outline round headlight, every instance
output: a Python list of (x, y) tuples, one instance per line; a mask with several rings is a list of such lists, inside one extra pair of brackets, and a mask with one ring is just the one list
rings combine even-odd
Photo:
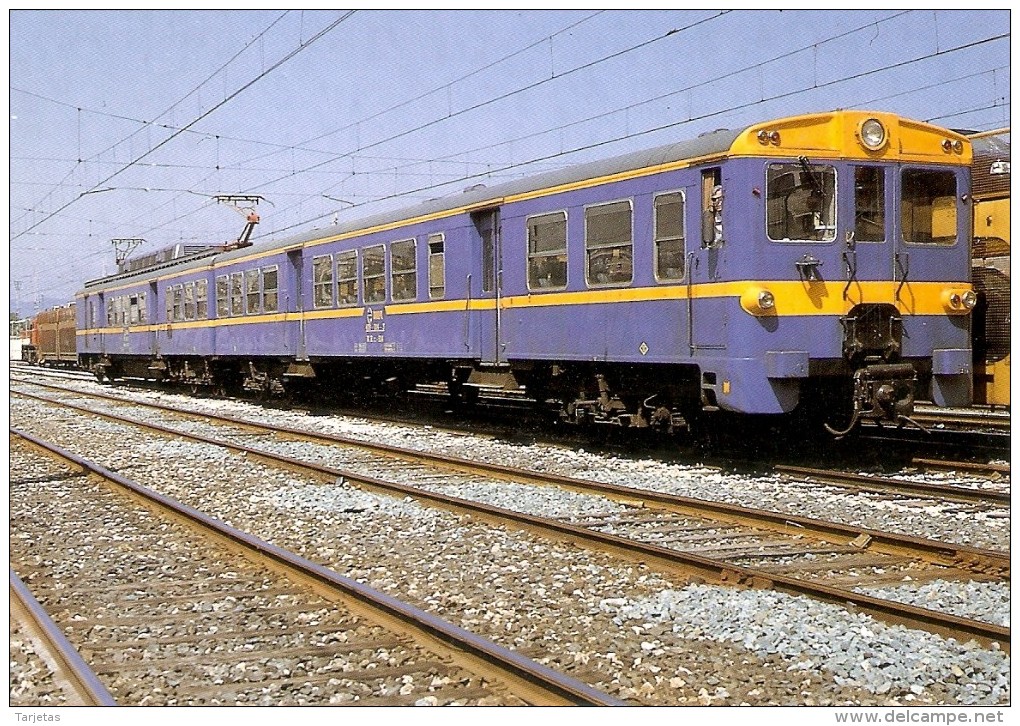
[(860, 138), (863, 145), (870, 150), (878, 150), (886, 143), (886, 132), (882, 123), (878, 119), (870, 118), (863, 122), (860, 128)]
[(968, 310), (972, 310), (976, 307), (978, 300), (977, 294), (973, 290), (969, 290), (962, 294), (962, 305)]
[(775, 299), (773, 294), (767, 290), (762, 290), (758, 295), (757, 302), (760, 309), (765, 310), (769, 310), (775, 307)]
[(959, 308), (962, 304), (962, 299), (959, 293), (952, 293), (949, 299), (951, 306), (955, 308)]

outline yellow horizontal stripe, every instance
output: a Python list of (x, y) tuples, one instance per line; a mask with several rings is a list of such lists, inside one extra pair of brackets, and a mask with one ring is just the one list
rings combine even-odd
[(496, 309), (496, 300), (492, 298), (484, 298), (482, 299), (460, 299), (419, 303), (414, 303), (391, 306), (385, 306), (385, 315), (396, 315), (433, 312), (463, 312), (468, 310), (475, 311)]
[[(842, 297), (846, 282), (760, 281), (737, 281), (695, 285), (690, 288), (690, 297), (697, 299), (738, 298), (750, 289), (766, 289), (773, 293), (776, 303), (774, 315), (781, 317), (806, 316), (844, 316), (858, 303), (894, 303), (902, 314), (935, 316), (949, 314), (943, 305), (943, 293), (948, 290), (963, 292), (972, 288), (968, 283), (933, 282), (908, 282), (901, 287), (899, 282), (877, 281), (854, 282), (847, 290), (847, 298)], [(503, 297), (498, 302), (500, 309), (509, 309), (627, 303), (689, 299), (688, 287), (684, 285), (545, 293)], [(362, 317), (366, 305), (351, 308), (328, 309), (171, 323), (171, 329), (184, 329), (233, 326), (249, 324)], [(383, 306), (386, 315), (496, 310), (496, 298), (471, 299), (462, 299)], [(124, 326), (76, 331), (78, 335), (124, 333)], [(166, 324), (127, 327), (130, 332), (149, 332), (168, 328)], [(895, 296), (899, 288), (899, 301)]]

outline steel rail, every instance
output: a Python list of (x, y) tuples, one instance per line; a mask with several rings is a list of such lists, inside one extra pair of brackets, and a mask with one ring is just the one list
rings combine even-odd
[(96, 706), (118, 706), (117, 702), (38, 601), (12, 567), (9, 571), (10, 587), (10, 603), (12, 616), (30, 623), (56, 661), (59, 671), (56, 675), (66, 682), (83, 705)]
[(975, 411), (963, 409), (941, 410), (922, 410), (916, 410), (912, 418), (924, 423), (933, 424), (945, 423), (947, 424), (981, 426), (994, 429), (1009, 430), (1011, 423), (1009, 414), (980, 411)]
[(206, 531), (225, 538), (272, 560), (300, 578), (318, 582), (407, 627), (434, 641), (459, 651), (458, 655), (476, 662), (481, 673), (495, 674), (516, 689), (515, 695), (526, 694), (538, 705), (628, 705), (623, 702), (592, 687), (422, 610), (250, 534), (232, 527), (196, 509), (141, 485), (101, 466), (24, 431), (11, 428), (10, 433), (49, 453), (97, 475), (140, 497), (187, 519)]
[[(87, 414), (122, 422), (172, 436), (226, 448), (270, 463), (335, 481), (340, 480), (401, 497), (410, 496), (456, 512), (476, 515), (501, 525), (511, 522), (542, 535), (586, 547), (596, 546), (615, 555), (686, 575), (697, 575), (719, 583), (766, 588), (855, 608), (882, 620), (958, 638), (971, 637), (984, 644), (997, 643), (1008, 652), (1010, 640), (1009, 628), (887, 600), (775, 573), (770, 573), (597, 531), (581, 526), (442, 494), (410, 485), (391, 482), (356, 472), (334, 468), (268, 452), (245, 445), (165, 428), (155, 424), (19, 392), (22, 396), (67, 407)], [(967, 563), (962, 551), (992, 555), (1008, 570), (1008, 554), (875, 532), (880, 537), (899, 539), (899, 553), (914, 556), (908, 545), (914, 542), (942, 550), (956, 565)], [(630, 500), (655, 493), (612, 486), (627, 491)], [(801, 527), (789, 526), (786, 533), (802, 533)], [(854, 530), (858, 537), (868, 530)], [(784, 515), (769, 513), (778, 520)]]
[(915, 466), (953, 471), (967, 471), (981, 476), (994, 475), (1008, 475), (1012, 472), (1010, 464), (983, 463), (934, 459), (919, 457), (914, 457), (911, 463)]
[(928, 483), (879, 477), (873, 477), (854, 473), (787, 465), (775, 465), (774, 469), (780, 473), (806, 480), (814, 480), (841, 486), (847, 486), (857, 489), (881, 492), (914, 493), (929, 497), (937, 496), (941, 499), (973, 503), (994, 503), (1010, 505), (1010, 492), (969, 489), (936, 483)]
[[(229, 416), (185, 411), (158, 404), (128, 400), (117, 396), (73, 391), (57, 386), (32, 383), (38, 386), (72, 394), (167, 412), (178, 415), (209, 420), (292, 436), (300, 440), (310, 440), (353, 447), (409, 461), (441, 466), (468, 473), (478, 473), (504, 480), (555, 486), (589, 494), (594, 493), (631, 502), (650, 503), (681, 515), (708, 517), (724, 522), (756, 527), (785, 534), (809, 534), (830, 543), (844, 545), (867, 538), (869, 550), (896, 556), (922, 557), (936, 564), (1005, 573), (1008, 578), (1010, 558), (1008, 553), (858, 527), (801, 516), (755, 509), (734, 504), (670, 494), (478, 461), (450, 455), (433, 453), (334, 435), (307, 431), (277, 424), (269, 425)], [(118, 419), (174, 435), (189, 437), (195, 436), (134, 419), (97, 411), (73, 404), (18, 391), (19, 395), (72, 408), (86, 413)], [(257, 454), (259, 450), (215, 440), (205, 442)]]

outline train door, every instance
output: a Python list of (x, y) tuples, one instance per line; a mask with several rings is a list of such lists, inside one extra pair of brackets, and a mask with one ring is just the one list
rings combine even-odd
[(851, 183), (842, 185), (852, 191), (852, 200), (840, 205), (846, 216), (840, 220), (840, 228), (844, 230), (842, 242), (840, 267), (843, 274), (839, 279), (847, 284), (845, 295), (852, 301), (861, 302), (863, 295), (855, 286), (856, 282), (892, 280), (896, 263), (893, 220), (889, 210), (895, 209), (895, 185), (892, 178), (895, 170), (887, 166), (867, 165), (852, 165), (846, 172)]
[(296, 322), (285, 323), (286, 328), (285, 343), (285, 351), (295, 356), (297, 360), (307, 360), (305, 319), (303, 313), (304, 308), (303, 275), (303, 249), (299, 248), (288, 251), (287, 256), (290, 268), (287, 283), (288, 291), (284, 299), (284, 311), (298, 313)]
[[(83, 341), (85, 352), (94, 353), (101, 350), (101, 335), (96, 331), (105, 324), (105, 314), (104, 297), (101, 293), (93, 296), (86, 295), (84, 299), (86, 313), (85, 328), (87, 332)], [(100, 323), (101, 318), (104, 322)]]
[(700, 189), (687, 189), (687, 199), (700, 199), (700, 204), (689, 207), (700, 211), (700, 230), (701, 245), (688, 252), (687, 288), (688, 320), (688, 342), (691, 355), (712, 355), (726, 348), (727, 304), (725, 298), (711, 295), (712, 285), (720, 280), (723, 250), (730, 232), (724, 225), (723, 209), (724, 195), (721, 167), (702, 170)]
[(112, 326), (110, 301), (109, 300), (109, 293), (103, 292), (98, 295), (96, 303), (97, 308), (98, 334), (91, 341), (90, 349), (93, 353), (98, 349), (99, 355), (105, 356), (106, 352), (106, 336), (104, 331), (108, 326)]
[[(471, 213), (473, 245), (476, 251), (473, 255), (480, 278), (477, 282), (468, 281), (468, 302), (469, 318), (477, 321), (480, 362), (485, 365), (501, 365), (505, 363), (503, 352), (505, 342), (502, 337), (501, 304), (502, 273), (501, 264), (499, 208), (489, 208)], [(472, 304), (472, 295), (476, 295), (480, 303)], [(470, 349), (470, 341), (466, 341)]]
[(160, 355), (159, 336), (159, 330), (160, 326), (156, 324), (159, 309), (158, 304), (158, 286), (156, 281), (152, 281), (149, 286), (149, 290), (145, 302), (145, 318), (148, 322), (149, 334), (149, 344), (152, 357), (156, 358)]

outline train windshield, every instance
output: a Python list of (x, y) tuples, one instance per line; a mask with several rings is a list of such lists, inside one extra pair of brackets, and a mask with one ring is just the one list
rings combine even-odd
[(836, 199), (836, 172), (833, 166), (808, 163), (804, 158), (795, 163), (782, 163), (770, 164), (767, 170), (767, 227), (769, 239), (776, 241), (831, 241), (835, 239)]
[(957, 238), (957, 223), (956, 180), (954, 172), (942, 170), (908, 169), (903, 171), (902, 186), (901, 226), (904, 241), (909, 244), (928, 245), (954, 245)]

